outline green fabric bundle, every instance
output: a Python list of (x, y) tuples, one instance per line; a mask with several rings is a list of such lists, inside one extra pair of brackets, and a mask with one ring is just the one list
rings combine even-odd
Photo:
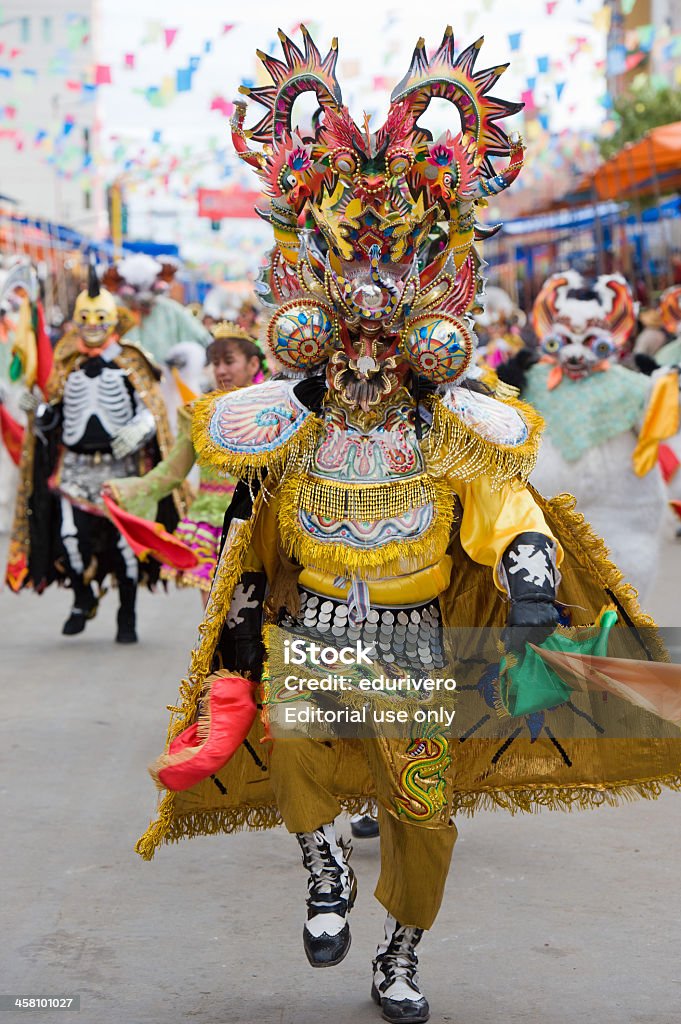
[[(515, 717), (553, 708), (568, 700), (572, 690), (544, 661), (538, 652), (527, 643), (522, 654), (505, 654), (500, 661), (499, 681), (500, 701), (506, 712)], [(614, 610), (609, 609), (603, 612), (595, 626), (574, 630), (575, 638), (571, 637), (566, 631), (559, 629), (549, 636), (539, 647), (544, 650), (589, 656), (606, 656), (610, 631), (617, 621), (618, 616)]]

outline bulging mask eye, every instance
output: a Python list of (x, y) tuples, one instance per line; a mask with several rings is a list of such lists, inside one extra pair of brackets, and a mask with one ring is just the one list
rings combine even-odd
[(554, 335), (546, 338), (544, 341), (542, 346), (544, 351), (549, 354), (554, 354), (558, 352), (562, 345), (562, 339)]
[(286, 192), (293, 188), (297, 183), (297, 177), (287, 169), (284, 169), (279, 177), (279, 181), (282, 191)]
[(585, 343), (590, 349), (594, 356), (601, 360), (606, 359), (611, 356), (614, 350), (614, 345), (610, 339), (602, 336), (590, 336), (585, 339)]
[(357, 164), (354, 155), (351, 153), (346, 151), (342, 151), (334, 155), (333, 160), (333, 165), (336, 170), (343, 174), (352, 174), (356, 169)]
[(411, 166), (411, 160), (408, 154), (404, 153), (398, 153), (390, 157), (388, 163), (388, 170), (391, 176), (402, 176), (407, 173)]

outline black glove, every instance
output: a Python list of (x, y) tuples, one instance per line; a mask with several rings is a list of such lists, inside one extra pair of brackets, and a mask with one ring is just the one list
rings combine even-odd
[(527, 532), (517, 536), (506, 550), (502, 558), (502, 577), (510, 595), (511, 607), (502, 637), (506, 650), (524, 651), (526, 643), (541, 644), (554, 630), (559, 621), (559, 614), (555, 604), (558, 574), (555, 565), (555, 546), (552, 540), (544, 535), (534, 532)]

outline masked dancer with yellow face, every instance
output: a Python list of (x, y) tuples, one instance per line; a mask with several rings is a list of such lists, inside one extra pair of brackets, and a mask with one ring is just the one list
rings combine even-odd
[[(40, 594), (52, 581), (67, 581), (73, 592), (73, 607), (61, 631), (68, 637), (82, 632), (97, 612), (99, 598), (92, 587), (112, 574), (117, 582), (120, 603), (116, 639), (120, 644), (137, 641), (135, 607), (141, 566), (129, 545), (106, 516), (100, 493), (103, 482), (111, 476), (139, 475), (152, 467), (167, 451), (171, 438), (158, 383), (160, 373), (143, 351), (120, 337), (127, 324), (111, 293), (100, 286), (95, 266), (91, 263), (87, 289), (78, 294), (73, 315), (73, 327), (58, 344), (43, 404), (35, 401), (22, 458), (20, 487), (10, 552), (8, 582), (14, 591), (30, 585)], [(183, 495), (176, 491), (159, 514), (166, 525), (173, 529), (184, 509)], [(151, 583), (158, 570), (152, 562), (144, 571), (146, 581)]]

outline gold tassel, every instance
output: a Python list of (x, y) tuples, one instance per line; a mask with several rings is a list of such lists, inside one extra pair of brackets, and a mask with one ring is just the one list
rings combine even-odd
[(323, 431), (322, 421), (311, 413), (307, 420), (290, 439), (276, 448), (248, 453), (235, 453), (215, 443), (211, 438), (209, 428), (216, 398), (222, 397), (223, 392), (214, 392), (194, 402), (193, 409), (192, 438), (199, 463), (213, 468), (222, 474), (248, 480), (262, 479), (263, 470), (280, 478), (293, 469), (303, 469), (310, 465)]
[(431, 428), (422, 446), (429, 472), (438, 477), (452, 477), (468, 483), (482, 475), (488, 475), (493, 489), (497, 489), (510, 480), (516, 478), (526, 481), (535, 466), (544, 422), (537, 412), (530, 406), (517, 400), (509, 398), (502, 403), (517, 409), (528, 427), (529, 435), (523, 443), (516, 445), (502, 445), (486, 439), (466, 425), (460, 417), (446, 407), (441, 400), (436, 400), (433, 406), (433, 419)]

